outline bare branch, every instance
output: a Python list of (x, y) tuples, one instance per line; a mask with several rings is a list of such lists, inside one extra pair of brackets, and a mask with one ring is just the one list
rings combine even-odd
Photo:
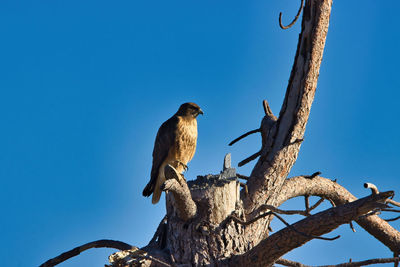
[[(322, 197), (331, 200), (334, 205), (342, 205), (348, 202), (354, 201), (356, 198), (343, 187), (337, 183), (325, 178), (318, 176), (312, 179), (308, 179), (300, 176), (286, 180), (277, 199), (277, 207), (287, 200), (299, 196), (310, 195)], [(400, 233), (385, 221), (375, 215), (363, 216), (356, 220), (355, 220), (359, 225), (394, 252), (400, 252)]]
[[(344, 224), (356, 219), (365, 214), (375, 209), (388, 198), (393, 195), (393, 190), (375, 195), (371, 195), (361, 199), (336, 207), (323, 211), (299, 221), (289, 227), (283, 229), (263, 240), (256, 246), (249, 251), (241, 255), (237, 255), (232, 257), (230, 262), (231, 266), (250, 266), (256, 264), (259, 266), (267, 266), (274, 262), (289, 251), (302, 245), (311, 240), (310, 236), (320, 236), (329, 232)], [(293, 235), (293, 228), (300, 232), (306, 235)]]
[(309, 197), (307, 194), (305, 197), (304, 195), (305, 205), (305, 211), (307, 215), (311, 214), (309, 213), (310, 211), (309, 201)]
[(155, 233), (150, 241), (146, 247), (150, 247), (157, 246), (161, 248), (163, 248), (164, 242), (165, 242), (164, 238), (165, 239), (164, 235), (166, 230), (167, 216), (166, 214), (161, 221)]
[(371, 189), (373, 195), (374, 194), (378, 194), (379, 192), (378, 188), (373, 184), (371, 183), (364, 183), (364, 187), (367, 188)]
[(269, 212), (262, 214), (248, 221), (245, 221), (233, 215), (231, 215), (228, 217), (237, 223), (241, 224), (246, 226), (251, 224), (262, 218), (263, 218), (272, 214), (272, 212)]
[(294, 25), (298, 19), (304, 6), (304, 0), (301, 0), (301, 5), (299, 9), (297, 14), (293, 20), (289, 25), (285, 26), (282, 23), (282, 12), (280, 12), (279, 17), (279, 25), (281, 28), (282, 29), (288, 29)]
[(310, 211), (311, 211), (318, 207), (325, 199), (324, 198), (320, 198), (314, 205), (310, 207)]
[[(366, 260), (365, 261), (353, 262), (346, 263), (335, 265), (323, 265), (319, 267), (348, 267), (363, 266), (375, 264), (379, 264), (390, 263), (395, 262), (393, 263), (399, 262), (399, 258), (398, 257), (395, 257), (391, 258), (382, 258)], [(281, 258), (276, 261), (277, 264), (280, 264), (284, 266), (297, 267), (310, 267), (312, 266), (301, 264), (301, 263)]]
[(311, 179), (322, 174), (320, 173), (322, 172), (318, 171), (310, 175), (303, 175), (303, 177), (310, 179)]
[(236, 173), (236, 176), (241, 179), (248, 180), (249, 178), (250, 177), (240, 174)]
[[(171, 267), (173, 266), (163, 260), (166, 259), (161, 259), (157, 257), (153, 254), (151, 254), (146, 250), (142, 249), (134, 248), (127, 250), (117, 252), (109, 256), (109, 260), (112, 266), (161, 266)], [(151, 261), (144, 264), (144, 260)], [(161, 256), (160, 254), (156, 256)], [(169, 256), (168, 259), (169, 261)], [(105, 265), (108, 266), (110, 265)]]
[(248, 132), (247, 132), (244, 134), (235, 139), (229, 143), (229, 146), (231, 146), (242, 139), (248, 136), (249, 135), (262, 131), (259, 129), (254, 129), (256, 130), (252, 130)]
[(248, 188), (246, 183), (244, 183), (240, 182), (240, 184), (239, 182), (240, 186), (244, 188), (246, 196), (248, 193)]
[(399, 213), (400, 211), (400, 210), (393, 209), (387, 208), (383, 208), (385, 209), (381, 209), (382, 211), (393, 212)]
[(89, 249), (94, 248), (112, 248), (120, 250), (128, 250), (136, 247), (134, 247), (126, 243), (119, 241), (112, 240), (108, 240), (102, 239), (104, 240), (99, 240), (88, 243), (77, 247), (73, 249), (63, 253), (56, 257), (51, 259), (40, 265), (40, 267), (50, 267), (58, 265), (58, 264), (63, 262), (68, 259), (74, 257), (78, 255), (82, 252)]
[[(367, 188), (371, 189), (372, 193), (375, 194), (379, 193), (379, 191), (376, 185), (375, 185), (371, 183), (364, 183), (364, 187)], [(387, 202), (388, 203), (398, 207), (400, 207), (400, 203), (395, 201), (391, 199), (388, 199)]]
[(350, 221), (349, 224), (350, 227), (353, 232), (357, 232), (356, 231), (353, 225), (352, 221)]
[[(300, 33), (296, 54), (284, 100), (280, 112), (279, 117), (272, 129), (272, 134), (269, 132), (264, 133), (264, 129), (271, 130), (272, 120), (265, 120), (266, 116), (263, 119), (261, 127), (262, 133), (262, 137), (264, 135), (272, 138), (270, 143), (263, 143), (261, 155), (251, 174), (248, 184), (249, 188), (249, 195), (243, 199), (247, 214), (253, 211), (261, 205), (265, 203), (275, 206), (275, 199), (279, 192), (281, 187), (297, 158), (298, 154), (305, 131), (318, 80), (320, 67), (328, 29), (332, 0), (320, 0), (318, 1), (305, 1), (304, 8), (301, 35)], [(268, 197), (267, 201), (265, 198), (266, 194)]]
[(271, 117), (275, 117), (271, 109), (267, 100), (263, 100), (263, 106), (265, 115)]
[(389, 219), (385, 219), (386, 222), (395, 221), (399, 219), (400, 219), (400, 216), (397, 217)]
[(388, 199), (386, 202), (395, 206), (400, 207), (400, 203), (395, 201), (391, 199)]
[(172, 192), (174, 198), (173, 205), (176, 209), (177, 214), (179, 218), (185, 221), (189, 220), (195, 216), (197, 212), (197, 208), (196, 204), (193, 200), (189, 189), (185, 180), (170, 164), (166, 165), (164, 170), (165, 176), (167, 180), (164, 183), (161, 188), (164, 191), (168, 191)]
[(380, 264), (398, 262), (399, 260), (398, 256), (393, 258), (380, 258), (367, 260), (356, 262), (351, 262), (334, 265), (323, 265), (320, 267), (344, 267), (363, 266), (375, 264)]
[(328, 199), (328, 200), (331, 204), (334, 208), (336, 206), (335, 202), (331, 199)]
[(295, 267), (310, 267), (312, 266), (302, 264), (302, 263), (297, 262), (281, 258), (279, 259), (274, 263), (276, 263), (284, 266)]
[(244, 221), (239, 218), (235, 217), (237, 216), (231, 215), (230, 217), (232, 220), (243, 225), (249, 225), (253, 223), (258, 220), (267, 216), (273, 215), (276, 217), (289, 228), (295, 232), (308, 238), (313, 239), (319, 239), (328, 241), (332, 241), (335, 240), (341, 236), (337, 236), (333, 238), (329, 238), (311, 235), (309, 235), (300, 231), (299, 231), (291, 225), (285, 221), (282, 217), (277, 214), (273, 212), (269, 211), (254, 218), (248, 221)]
[(240, 167), (254, 160), (261, 155), (261, 151), (259, 151), (254, 154), (245, 159), (238, 163), (239, 168)]
[(300, 215), (307, 216), (307, 215), (306, 211), (300, 210), (282, 210), (271, 205), (265, 204), (261, 206), (251, 214), (249, 214), (250, 216), (248, 217), (254, 217), (256, 213), (257, 214), (258, 214), (263, 211), (269, 210), (276, 213), (281, 214), (292, 215), (296, 215), (294, 214)]
[(296, 228), (292, 225), (291, 225), (285, 221), (282, 217), (275, 213), (273, 213), (275, 217), (276, 217), (282, 222), (289, 228), (299, 234), (311, 239), (319, 239), (328, 241), (332, 241), (337, 239), (340, 238), (340, 235), (336, 236), (332, 238), (329, 238), (312, 235), (306, 234), (300, 231), (296, 230)]

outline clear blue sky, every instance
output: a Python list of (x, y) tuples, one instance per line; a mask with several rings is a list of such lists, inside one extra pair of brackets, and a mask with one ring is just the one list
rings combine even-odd
[[(189, 180), (201, 174), (216, 173), (220, 171), (224, 154), (231, 152), (234, 165), (260, 148), (260, 137), (252, 136), (232, 147), (226, 146), (230, 141), (246, 131), (257, 128), (263, 116), (262, 99), (268, 99), (275, 114), (279, 113), (294, 57), (300, 25), (286, 31), (279, 30), (277, 19), (282, 10), (284, 23), (289, 22), (295, 14), (300, 1), (278, 0), (222, 1), (34, 1), (2, 0), (0, 4), (0, 152), (0, 198), (2, 212), (0, 226), (2, 266), (37, 266), (44, 261), (78, 245), (104, 238), (120, 240), (138, 246), (146, 245), (164, 214), (164, 201), (154, 205), (140, 194), (149, 177), (154, 138), (159, 125), (172, 115), (181, 103), (191, 101), (198, 103), (206, 114), (199, 119), (198, 149), (187, 173)], [(300, 156), (290, 175), (309, 174), (319, 170), (327, 177), (335, 179), (359, 197), (370, 193), (361, 187), (367, 181), (377, 184), (381, 190), (395, 189), (400, 195), (398, 168), (400, 163), (399, 118), (400, 81), (399, 77), (400, 41), (398, 14), (400, 1), (334, 1), (329, 32), (316, 95)], [(333, 242), (315, 240), (285, 257), (308, 264), (330, 264), (376, 257), (391, 257), (390, 251), (356, 225), (357, 233), (352, 233), (347, 225), (328, 235), (342, 234), (342, 238)], [(112, 249), (93, 249), (59, 266), (103, 266)], [(248, 174), (253, 164), (239, 169), (239, 173)], [(278, 222), (273, 223), (274, 230), (283, 226)], [(299, 208), (295, 202), (286, 208)]]

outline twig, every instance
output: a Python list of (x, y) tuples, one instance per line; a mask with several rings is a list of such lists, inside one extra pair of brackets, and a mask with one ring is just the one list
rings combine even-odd
[(389, 219), (383, 219), (387, 222), (395, 221), (399, 219), (400, 219), (400, 216), (397, 217)]
[(285, 221), (282, 217), (277, 214), (273, 212), (271, 213), (275, 216), (282, 222), (290, 229), (301, 235), (302, 235), (308, 238), (321, 239), (321, 240), (332, 241), (337, 239), (340, 238), (340, 235), (336, 236), (332, 238), (323, 237), (311, 235), (306, 234), (295, 229), (295, 227), (294, 227)]
[(352, 223), (352, 221), (350, 221), (349, 225), (352, 231), (355, 232), (356, 232), (356, 231)]
[(245, 159), (238, 163), (239, 168), (240, 167), (246, 164), (255, 159), (261, 155), (261, 151), (258, 151), (258, 152)]
[(322, 172), (318, 171), (310, 175), (303, 175), (304, 178), (311, 179), (322, 174), (320, 173)]
[[(367, 188), (371, 189), (373, 195), (374, 194), (378, 194), (379, 192), (378, 188), (373, 184), (371, 183), (364, 183), (364, 187)], [(395, 201), (391, 199), (387, 199), (386, 202), (395, 206), (400, 207), (400, 203)]]
[(391, 199), (387, 199), (387, 201), (386, 202), (395, 206), (400, 207), (400, 203), (395, 201)]
[(305, 197), (304, 195), (305, 205), (305, 212), (308, 216), (310, 213), (309, 201), (309, 197), (307, 194)]
[(291, 145), (303, 142), (304, 140), (304, 138), (297, 138), (296, 140), (288, 144)]
[(367, 188), (371, 189), (373, 195), (374, 194), (378, 194), (379, 192), (378, 188), (373, 184), (371, 183), (364, 183), (364, 187)]
[(307, 216), (307, 215), (306, 211), (300, 210), (282, 210), (271, 205), (265, 204), (261, 205), (256, 211), (258, 213), (265, 210), (269, 210), (276, 213), (280, 214), (291, 215), (296, 215), (294, 214), (300, 215)]
[(256, 221), (260, 219), (270, 215), (274, 215), (276, 217), (282, 222), (290, 229), (299, 234), (309, 238), (319, 239), (324, 240), (331, 241), (336, 239), (340, 237), (340, 235), (337, 236), (333, 238), (329, 238), (311, 235), (306, 234), (297, 230), (291, 225), (288, 223), (280, 216), (278, 214), (271, 211), (269, 211), (254, 218), (248, 221), (244, 221), (237, 217), (233, 215), (230, 216), (231, 219), (236, 222), (246, 226), (251, 224)]
[(265, 115), (270, 116), (274, 116), (272, 111), (267, 100), (263, 100), (263, 106), (265, 114)]
[(240, 182), (240, 184), (239, 182), (240, 186), (244, 188), (246, 196), (248, 193), (248, 188), (247, 184)]
[(157, 240), (157, 238), (159, 238), (161, 233), (164, 231), (165, 224), (167, 220), (167, 215), (165, 215), (161, 221), (155, 233), (150, 241), (148, 245), (150, 245), (154, 244)]
[(301, 5), (299, 9), (297, 14), (294, 19), (289, 25), (285, 26), (282, 23), (282, 12), (280, 12), (279, 17), (279, 25), (281, 28), (282, 29), (288, 29), (294, 25), (298, 19), (304, 6), (304, 0), (301, 0)]
[(233, 215), (231, 215), (228, 217), (237, 223), (241, 224), (245, 226), (249, 225), (260, 219), (273, 214), (271, 213), (273, 212), (266, 212), (248, 221), (245, 221)]
[(235, 139), (229, 143), (229, 146), (231, 146), (240, 140), (248, 136), (249, 135), (259, 132), (261, 132), (261, 129), (254, 129), (256, 130), (252, 130), (248, 132), (247, 132), (244, 134)]
[(336, 205), (333, 200), (328, 198), (328, 201), (331, 203), (332, 207), (336, 207)]
[[(265, 204), (263, 204), (256, 210), (250, 214), (249, 215), (251, 216), (262, 211), (269, 210), (279, 214), (292, 215), (296, 215), (308, 216), (310, 215), (309, 212), (301, 210), (282, 210), (271, 205)], [(324, 200), (322, 197), (321, 199), (317, 201), (314, 205), (309, 208), (309, 211), (311, 211), (320, 205)]]
[(302, 263), (297, 262), (281, 258), (279, 259), (274, 263), (276, 263), (284, 266), (295, 267), (310, 267), (312, 266), (302, 264)]
[(399, 213), (400, 211), (400, 210), (392, 209), (384, 208), (380, 210), (382, 211), (395, 212)]
[(325, 199), (324, 198), (320, 198), (314, 205), (310, 207), (310, 211), (313, 210), (319, 206)]
[(164, 266), (171, 267), (173, 266), (157, 258), (155, 258), (155, 257), (148, 254), (144, 254), (142, 255), (136, 256), (137, 258), (141, 258), (148, 259), (152, 261), (156, 262)]
[(393, 257), (395, 258), (381, 258), (366, 260), (362, 261), (345, 263), (334, 265), (323, 265), (320, 267), (345, 267), (362, 266), (376, 264), (390, 263), (399, 261), (399, 258), (397, 257)]
[(274, 214), (271, 212), (280, 213), (278, 214), (293, 215), (297, 214), (300, 215), (306, 216), (308, 215), (304, 212), (306, 211), (298, 210), (282, 210), (270, 205), (265, 204), (261, 206), (254, 212), (253, 213), (257, 212), (258, 213), (264, 210), (271, 210), (267, 212), (257, 216), (248, 221), (244, 221), (236, 217), (231, 215), (230, 217), (236, 222), (245, 225), (249, 225), (258, 220), (265, 217)]
[(94, 248), (112, 248), (120, 250), (128, 250), (134, 248), (134, 247), (126, 243), (119, 241), (112, 240), (108, 240), (102, 239), (104, 240), (99, 240), (88, 243), (77, 247), (73, 249), (63, 253), (58, 256), (47, 261), (41, 265), (39, 266), (42, 267), (51, 267), (57, 265), (62, 262), (63, 262), (68, 259), (78, 255), (82, 252), (89, 249)]
[(236, 176), (241, 179), (248, 180), (249, 178), (250, 177), (240, 174), (236, 173)]
[[(398, 257), (394, 257), (392, 258), (379, 258), (356, 262), (350, 262), (341, 264), (333, 265), (323, 265), (319, 267), (349, 267), (362, 266), (376, 264), (393, 263), (391, 262), (398, 263), (400, 259)], [(312, 267), (301, 263), (281, 258), (276, 261), (276, 263), (284, 266), (297, 267)]]

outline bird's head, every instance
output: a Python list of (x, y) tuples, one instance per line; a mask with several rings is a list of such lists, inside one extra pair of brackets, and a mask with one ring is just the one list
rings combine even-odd
[(200, 107), (196, 104), (191, 102), (189, 102), (181, 105), (177, 113), (177, 115), (182, 116), (192, 117), (195, 118), (200, 114), (204, 114)]

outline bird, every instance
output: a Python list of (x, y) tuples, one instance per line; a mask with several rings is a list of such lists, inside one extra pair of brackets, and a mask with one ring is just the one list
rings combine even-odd
[(152, 193), (152, 203), (154, 204), (158, 203), (162, 192), (160, 187), (165, 181), (164, 168), (168, 164), (175, 168), (179, 173), (183, 173), (188, 168), (187, 166), (188, 162), (192, 160), (196, 150), (198, 130), (197, 129), (197, 117), (200, 113), (202, 115), (204, 114), (202, 110), (197, 104), (190, 102), (181, 105), (175, 114), (161, 125), (157, 133), (152, 154), (153, 158), (150, 179), (149, 183), (145, 187), (142, 194), (146, 197), (150, 196)]

